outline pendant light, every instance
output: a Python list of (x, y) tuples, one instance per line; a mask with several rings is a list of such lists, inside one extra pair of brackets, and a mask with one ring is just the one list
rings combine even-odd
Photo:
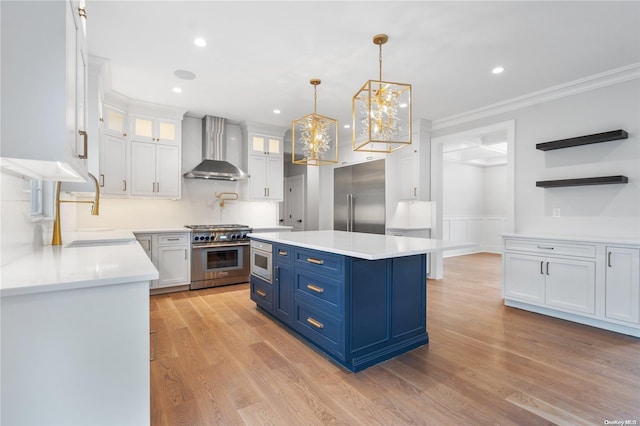
[(352, 98), (352, 146), (354, 151), (389, 153), (403, 147), (411, 144), (412, 139), (411, 116), (411, 84), (382, 81), (382, 45), (388, 41), (388, 36), (384, 34), (379, 34), (373, 37), (373, 43), (379, 46), (379, 80), (368, 80)]
[(338, 124), (337, 120), (317, 114), (316, 112), (317, 94), (317, 86), (321, 84), (321, 79), (311, 79), (310, 84), (314, 86), (314, 112), (299, 119), (292, 121), (292, 163), (316, 166), (333, 164), (338, 162)]

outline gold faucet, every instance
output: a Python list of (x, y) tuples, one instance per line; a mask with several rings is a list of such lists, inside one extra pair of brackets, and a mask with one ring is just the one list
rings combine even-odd
[(60, 207), (60, 203), (92, 203), (91, 215), (99, 215), (99, 201), (100, 193), (98, 181), (95, 176), (88, 172), (88, 176), (94, 181), (95, 189), (94, 201), (80, 200), (61, 200), (60, 197), (61, 181), (56, 181), (55, 198), (55, 213), (52, 242), (52, 245), (62, 245), (61, 228)]

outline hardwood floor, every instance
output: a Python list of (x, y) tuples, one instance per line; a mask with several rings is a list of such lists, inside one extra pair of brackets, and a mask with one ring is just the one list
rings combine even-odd
[(355, 374), (346, 371), (310, 348), (258, 310), (250, 298), (247, 284), (151, 297), (151, 328), (157, 332), (157, 359), (151, 362), (151, 417), (153, 425), (467, 425), (529, 425), (548, 424), (571, 425), (603, 425), (607, 421), (632, 421), (626, 424), (640, 424), (640, 340), (635, 338), (503, 306), (501, 295), (501, 259), (499, 255), (477, 254), (445, 259), (444, 280), (428, 281), (428, 305), (427, 326), (431, 343), (403, 355)]

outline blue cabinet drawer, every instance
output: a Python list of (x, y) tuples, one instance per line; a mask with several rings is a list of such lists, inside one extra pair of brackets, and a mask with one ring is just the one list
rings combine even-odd
[(273, 249), (274, 263), (279, 264), (292, 264), (294, 255), (294, 248), (288, 245), (276, 244)]
[(273, 311), (273, 286), (265, 281), (262, 280), (254, 276), (251, 276), (250, 285), (250, 297), (256, 304), (262, 308), (271, 312)]
[(296, 248), (295, 253), (295, 259), (296, 267), (299, 267), (329, 276), (336, 279), (342, 279), (344, 275), (344, 256), (334, 255), (329, 253), (312, 250)]
[(342, 360), (344, 357), (344, 344), (343, 321), (328, 314), (319, 309), (307, 304), (296, 301), (296, 315), (294, 328), (305, 337), (316, 344), (324, 350), (339, 356)]
[(301, 297), (312, 301), (325, 309), (330, 310), (342, 318), (343, 296), (344, 283), (341, 281), (329, 278), (321, 274), (317, 274), (311, 271), (303, 270), (296, 271), (296, 297)]

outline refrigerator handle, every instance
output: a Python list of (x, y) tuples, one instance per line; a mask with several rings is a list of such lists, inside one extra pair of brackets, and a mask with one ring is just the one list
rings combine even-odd
[(348, 211), (347, 218), (347, 231), (349, 232), (353, 232), (353, 198), (354, 200), (353, 194), (347, 194), (347, 207)]

